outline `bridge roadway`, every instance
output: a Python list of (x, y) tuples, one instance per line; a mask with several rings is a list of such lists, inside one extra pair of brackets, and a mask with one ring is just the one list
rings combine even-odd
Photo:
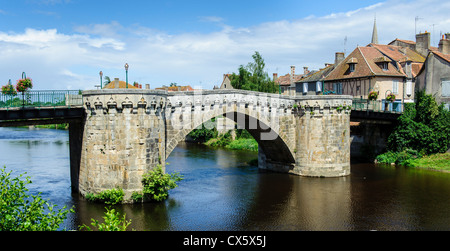
[[(69, 123), (70, 152), (72, 189), (84, 195), (118, 187), (124, 190), (126, 200), (130, 200), (132, 192), (142, 189), (141, 178), (143, 174), (159, 165), (165, 168), (165, 161), (175, 147), (191, 131), (211, 119), (222, 115), (237, 122), (239, 128), (246, 128), (259, 144), (258, 160), (259, 168), (310, 177), (336, 177), (350, 175), (350, 115), (355, 114), (359, 120), (367, 116), (375, 116), (370, 112), (351, 112), (352, 96), (336, 95), (293, 97), (239, 90), (223, 90), (169, 93), (165, 91), (112, 89), (83, 91), (82, 104), (52, 107), (0, 108), (0, 126), (34, 125), (39, 124)], [(388, 121), (394, 118), (389, 116)]]

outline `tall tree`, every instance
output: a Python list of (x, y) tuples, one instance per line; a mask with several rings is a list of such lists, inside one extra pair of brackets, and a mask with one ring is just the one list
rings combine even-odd
[(241, 65), (238, 70), (238, 74), (234, 73), (231, 76), (231, 83), (233, 88), (247, 90), (263, 92), (273, 93), (277, 92), (278, 88), (273, 81), (269, 78), (269, 74), (264, 70), (265, 66), (265, 62), (260, 53), (256, 51), (252, 57), (254, 61), (249, 63), (245, 67)]

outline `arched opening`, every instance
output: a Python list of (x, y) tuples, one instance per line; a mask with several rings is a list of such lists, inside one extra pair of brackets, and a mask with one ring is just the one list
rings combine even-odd
[[(167, 134), (166, 139), (167, 144), (166, 149), (166, 158), (168, 158), (170, 154), (178, 144), (179, 142), (184, 141), (186, 137), (191, 131), (195, 130), (200, 126), (209, 121), (213, 118), (217, 118), (218, 116), (222, 116), (235, 122), (236, 124), (235, 128), (240, 129), (245, 129), (256, 141), (258, 143), (260, 154), (264, 155), (265, 162), (266, 161), (288, 165), (295, 163), (295, 159), (293, 155), (293, 151), (291, 151), (283, 138), (272, 128), (260, 120), (254, 117), (244, 113), (233, 111), (234, 112), (219, 113), (209, 118), (204, 117), (202, 120), (200, 125), (194, 124), (193, 128), (179, 130), (177, 133)], [(210, 125), (206, 128), (211, 129)]]

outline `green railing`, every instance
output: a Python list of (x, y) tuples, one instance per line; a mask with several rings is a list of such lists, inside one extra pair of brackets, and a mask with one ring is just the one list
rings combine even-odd
[(23, 93), (18, 93), (14, 95), (0, 93), (0, 109), (5, 108), (24, 107), (46, 107), (67, 106), (69, 107), (74, 106), (78, 106), (82, 105), (82, 98), (81, 91), (77, 90), (60, 90), (62, 91), (54, 90), (49, 91), (43, 90), (44, 91), (38, 90), (40, 91), (27, 91)]
[(401, 101), (391, 102), (383, 100), (377, 100), (357, 99), (353, 99), (353, 101), (352, 110), (363, 111), (385, 112), (388, 113), (402, 113), (404, 104)]

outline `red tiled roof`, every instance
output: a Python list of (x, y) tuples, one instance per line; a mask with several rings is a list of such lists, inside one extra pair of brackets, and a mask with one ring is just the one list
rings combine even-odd
[[(357, 47), (352, 53), (331, 72), (325, 80), (330, 81), (330, 80), (345, 79), (357, 78), (373, 76), (393, 76), (404, 77), (405, 75), (398, 64), (394, 61), (389, 60), (388, 66), (388, 70), (383, 70), (380, 64), (377, 64), (376, 60), (385, 57), (377, 48), (373, 47)], [(355, 70), (352, 72), (350, 72), (348, 61), (352, 58), (356, 58), (354, 59), (358, 62), (355, 66)]]
[(393, 60), (399, 62), (404, 62), (408, 60), (409, 60), (413, 62), (418, 62), (422, 63), (425, 62), (425, 57), (424, 57), (417, 52), (407, 47), (395, 46), (391, 45), (371, 44), (369, 46), (376, 48), (385, 55), (392, 59)]
[[(115, 81), (111, 81), (111, 82), (102, 88), (106, 89), (114, 89), (115, 87)], [(126, 87), (127, 86), (125, 81), (119, 81), (119, 88), (125, 89)], [(128, 84), (128, 89), (140, 89), (134, 86), (129, 83)]]
[(436, 55), (442, 59), (450, 63), (450, 54), (444, 54), (438, 51), (432, 51), (432, 53)]
[(408, 40), (398, 39), (398, 38), (393, 41), (388, 44), (391, 44), (395, 42), (395, 41), (399, 41), (405, 43), (414, 45), (417, 43), (414, 41)]
[(278, 77), (274, 82), (275, 82), (275, 84), (283, 86), (288, 86), (300, 80), (303, 76), (304, 75), (298, 75), (294, 74), (293, 82), (291, 82), (291, 74), (286, 74), (286, 75)]

